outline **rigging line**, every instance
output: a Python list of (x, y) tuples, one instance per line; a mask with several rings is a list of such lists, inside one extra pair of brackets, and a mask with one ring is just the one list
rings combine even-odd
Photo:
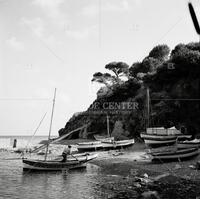
[(65, 63), (65, 61), (54, 52), (46, 43), (47, 42), (45, 42), (37, 35), (36, 35), (34, 31), (29, 24), (25, 23), (27, 26), (34, 34), (38, 39), (44, 46), (44, 48), (45, 46), (47, 50), (48, 49), (50, 53), (51, 51), (51, 55), (52, 54), (63, 63)]
[(153, 43), (156, 44), (159, 42), (160, 42), (160, 40), (164, 39), (168, 33), (172, 31), (176, 26), (178, 24), (183, 20), (184, 16), (181, 17), (172, 25), (170, 27), (167, 32), (166, 32), (155, 42)]
[(39, 124), (35, 130), (31, 138), (28, 142), (25, 148), (26, 150), (29, 144), (32, 140), (38, 130), (42, 123), (47, 113), (48, 112), (46, 112), (39, 123)]

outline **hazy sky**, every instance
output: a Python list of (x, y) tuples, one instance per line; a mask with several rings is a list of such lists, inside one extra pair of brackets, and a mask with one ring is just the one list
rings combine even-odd
[[(97, 85), (91, 83), (92, 74), (98, 71), (104, 71), (105, 64), (112, 61), (124, 61), (131, 65), (133, 62), (142, 60), (155, 45), (164, 43), (169, 45), (172, 49), (177, 43), (186, 43), (199, 40), (194, 30), (190, 17), (187, 6), (188, 1), (184, 0), (0, 0), (0, 78), (0, 135), (31, 135), (45, 113), (48, 112), (46, 117), (39, 130), (36, 135), (47, 134), (50, 121), (50, 115), (54, 88), (57, 87), (57, 94), (52, 134), (57, 135), (57, 131), (64, 126), (73, 113), (85, 110), (92, 102), (96, 96)], [(200, 2), (193, 0), (193, 4), (200, 18)]]

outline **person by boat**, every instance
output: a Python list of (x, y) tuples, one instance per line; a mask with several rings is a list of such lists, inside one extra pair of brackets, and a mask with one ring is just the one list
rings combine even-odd
[(71, 144), (70, 146), (69, 144), (67, 148), (66, 146), (62, 154), (63, 158), (62, 162), (66, 162), (67, 161), (67, 157), (72, 154), (71, 148)]

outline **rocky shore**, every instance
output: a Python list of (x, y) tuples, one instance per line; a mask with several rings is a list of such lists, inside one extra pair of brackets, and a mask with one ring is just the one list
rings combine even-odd
[(136, 198), (148, 198), (183, 199), (187, 198), (195, 199), (200, 198), (200, 170), (196, 170), (195, 167), (197, 161), (200, 160), (200, 157), (188, 161), (180, 162), (164, 163), (158, 164), (154, 164), (149, 161), (142, 160), (140, 156), (144, 156), (144, 150), (140, 150), (145, 146), (136, 145), (128, 150), (119, 151), (101, 152), (99, 158), (91, 162), (101, 167), (108, 175), (118, 175), (121, 177), (116, 179), (116, 181), (109, 182), (108, 184), (101, 185), (102, 192), (110, 193), (109, 198), (121, 198), (125, 199)]

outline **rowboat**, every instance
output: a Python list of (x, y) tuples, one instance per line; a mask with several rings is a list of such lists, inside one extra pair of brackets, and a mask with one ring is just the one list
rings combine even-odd
[(101, 141), (95, 141), (91, 142), (82, 142), (77, 144), (81, 146), (82, 145), (96, 145), (101, 144)]
[(76, 154), (68, 158), (66, 162), (62, 162), (57, 160), (46, 160), (23, 159), (23, 170), (36, 171), (55, 171), (73, 169), (85, 167), (85, 163), (94, 159), (99, 155), (97, 154), (90, 154), (86, 153), (84, 154)]
[(86, 151), (94, 151), (99, 150), (103, 148), (102, 143), (100, 141), (96, 141), (94, 142), (90, 142), (86, 143), (88, 142), (83, 143), (79, 143), (77, 144), (77, 148), (79, 152)]
[(152, 157), (152, 161), (164, 162), (165, 161), (173, 161), (189, 159), (194, 157), (198, 155), (199, 153), (199, 152), (198, 148), (190, 148), (188, 149), (183, 149), (172, 151), (153, 152), (150, 153), (150, 154)]
[(134, 139), (130, 139), (128, 140), (112, 141), (113, 142), (107, 141), (103, 141), (99, 143), (96, 144), (96, 142), (88, 144), (83, 144), (79, 143), (77, 146), (77, 148), (79, 152), (88, 151), (105, 150), (117, 149), (121, 148), (125, 148), (133, 145), (134, 143)]
[(143, 138), (145, 142), (145, 144), (153, 146), (166, 145), (174, 144), (176, 141), (176, 136), (171, 136), (169, 137), (165, 136), (161, 137), (157, 136), (159, 137), (149, 137)]
[(192, 140), (180, 141), (178, 141), (177, 146), (179, 148), (191, 148), (195, 147), (199, 148), (200, 146), (200, 139), (196, 139)]
[(107, 136), (95, 135), (94, 136), (95, 140), (100, 141), (112, 142), (114, 139), (114, 137)]
[(133, 145), (134, 143), (134, 139), (131, 139), (127, 140), (121, 140), (117, 141), (107, 142), (106, 141), (102, 142), (102, 145), (104, 150), (113, 149), (117, 149), (129, 147)]
[(192, 135), (177, 134), (175, 135), (155, 134), (141, 133), (140, 135), (144, 140), (145, 144), (150, 145), (157, 145), (170, 144), (174, 144), (177, 138), (179, 140), (188, 139), (192, 137)]
[(159, 134), (149, 134), (145, 132), (141, 132), (143, 133), (140, 133), (141, 138), (146, 139), (163, 139), (163, 140), (168, 138), (169, 139), (175, 139), (178, 137), (176, 135), (172, 135), (162, 134), (163, 135)]

